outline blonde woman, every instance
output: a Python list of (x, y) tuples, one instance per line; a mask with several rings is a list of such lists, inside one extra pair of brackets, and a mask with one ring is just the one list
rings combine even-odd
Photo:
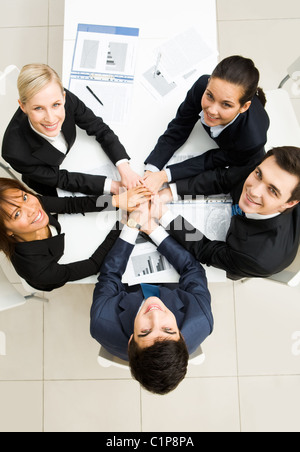
[[(56, 187), (73, 192), (79, 192), (90, 195), (100, 195), (104, 193), (117, 194), (121, 184), (129, 189), (139, 185), (141, 178), (130, 167), (128, 154), (116, 135), (102, 119), (94, 114), (79, 98), (63, 87), (60, 78), (54, 70), (45, 64), (30, 64), (23, 67), (18, 78), (19, 107), (8, 126), (3, 139), (2, 156), (14, 169), (22, 175), (23, 182), (40, 194), (56, 196)], [(117, 167), (121, 177), (121, 182), (109, 180), (104, 176), (70, 172), (59, 168), (75, 141), (76, 137), (76, 125), (85, 131), (89, 135), (94, 136), (110, 159)]]

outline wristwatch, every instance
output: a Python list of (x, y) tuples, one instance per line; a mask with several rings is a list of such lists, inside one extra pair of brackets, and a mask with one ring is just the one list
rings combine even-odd
[(137, 223), (134, 219), (130, 218), (129, 218), (127, 222), (127, 226), (131, 228), (135, 228), (139, 230), (141, 229), (141, 225)]

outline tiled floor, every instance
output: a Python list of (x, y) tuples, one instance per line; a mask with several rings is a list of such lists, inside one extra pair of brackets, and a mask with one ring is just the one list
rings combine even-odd
[[(116, 431), (197, 432), (223, 431), (227, 432), (268, 431), (300, 431), (300, 287), (291, 288), (266, 280), (250, 280), (244, 283), (230, 282), (210, 285), (215, 321), (215, 332), (202, 344), (207, 359), (202, 366), (190, 366), (187, 377), (175, 391), (166, 396), (155, 396), (143, 390), (131, 378), (128, 370), (100, 367), (97, 362), (98, 344), (89, 336), (89, 313), (93, 288), (89, 286), (69, 285), (50, 294), (48, 303), (29, 301), (23, 306), (0, 313), (0, 330), (6, 335), (6, 355), (0, 357), (0, 431), (50, 432), (69, 431)], [(300, 24), (300, 5), (298, 0), (275, 1), (217, 0), (220, 57), (237, 52), (252, 57), (260, 69), (262, 85), (266, 89), (274, 89), (285, 75), (286, 67), (298, 57), (298, 32)], [(0, 39), (2, 43), (12, 41), (13, 45), (8, 49), (2, 44), (0, 50), (1, 68), (13, 62), (19, 66), (31, 61), (44, 61), (61, 71), (63, 24), (63, 0), (16, 0), (12, 3), (1, 0)], [(293, 101), (300, 120), (299, 98)], [(9, 271), (11, 281), (18, 283), (18, 278)]]

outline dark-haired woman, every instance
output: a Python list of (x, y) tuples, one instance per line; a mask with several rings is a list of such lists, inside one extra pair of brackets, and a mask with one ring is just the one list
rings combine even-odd
[[(64, 243), (65, 235), (61, 230), (61, 226), (53, 214), (67, 214), (91, 212), (112, 211), (119, 207), (125, 210), (130, 210), (143, 201), (150, 200), (144, 187), (137, 187), (121, 194), (112, 196), (106, 195), (99, 197), (70, 197), (62, 198), (42, 196), (38, 196), (31, 192), (20, 182), (12, 179), (0, 178), (0, 248), (11, 262), (19, 276), (27, 281), (30, 286), (42, 291), (50, 291), (60, 287), (69, 281), (75, 281), (98, 273), (103, 260), (112, 247), (120, 232), (118, 222), (114, 229), (110, 232), (102, 244), (98, 245), (93, 255), (84, 260), (63, 265), (58, 263), (64, 253)], [(77, 241), (80, 243), (80, 236)]]
[[(170, 123), (166, 131), (159, 139), (154, 149), (145, 161), (146, 167), (144, 181), (148, 188), (155, 192), (165, 183), (191, 177), (216, 168), (237, 167), (237, 171), (231, 173), (236, 179), (236, 183), (246, 175), (243, 171), (238, 171), (242, 167), (249, 168), (249, 172), (261, 161), (265, 153), (264, 147), (267, 140), (267, 131), (269, 127), (269, 118), (264, 108), (266, 99), (262, 89), (258, 87), (259, 79), (259, 73), (252, 60), (238, 56), (232, 56), (221, 61), (210, 76), (206, 74), (199, 78), (187, 94), (186, 98), (179, 108), (176, 116)], [(219, 148), (208, 151), (196, 157), (174, 165), (168, 166), (166, 170), (162, 170), (176, 151), (186, 142), (195, 125), (199, 120), (210, 137), (215, 141)]]

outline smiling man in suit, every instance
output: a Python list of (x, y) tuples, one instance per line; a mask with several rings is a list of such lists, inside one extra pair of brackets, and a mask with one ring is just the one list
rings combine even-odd
[[(186, 373), (189, 355), (194, 352), (213, 330), (213, 318), (211, 310), (211, 301), (204, 269), (195, 258), (173, 239), (152, 219), (148, 224), (148, 202), (141, 210), (132, 213), (119, 238), (103, 263), (95, 289), (91, 311), (91, 335), (106, 349), (114, 355), (129, 361), (132, 375), (149, 391), (159, 394), (165, 394), (176, 388)], [(179, 284), (163, 284), (159, 286), (137, 285), (129, 287), (122, 283), (122, 277), (141, 227), (158, 247), (158, 251), (174, 266), (180, 276)]]
[(211, 180), (207, 182), (208, 172), (204, 178), (200, 176), (178, 181), (172, 196), (170, 187), (161, 192), (161, 200), (170, 201), (177, 191), (180, 196), (188, 195), (226, 193), (230, 191), (233, 202), (233, 214), (225, 242), (221, 241), (211, 241), (180, 216), (176, 217), (164, 206), (159, 212), (156, 208), (156, 216), (173, 237), (195, 256), (203, 264), (211, 265), (226, 271), (229, 278), (236, 280), (245, 277), (268, 277), (283, 270), (291, 264), (295, 258), (299, 247), (300, 229), (300, 148), (294, 147), (278, 147), (269, 151), (263, 160), (247, 178), (244, 182), (234, 186), (230, 185), (230, 170), (221, 169), (217, 172), (212, 172), (214, 192), (210, 193), (206, 192), (206, 181), (211, 187)]

